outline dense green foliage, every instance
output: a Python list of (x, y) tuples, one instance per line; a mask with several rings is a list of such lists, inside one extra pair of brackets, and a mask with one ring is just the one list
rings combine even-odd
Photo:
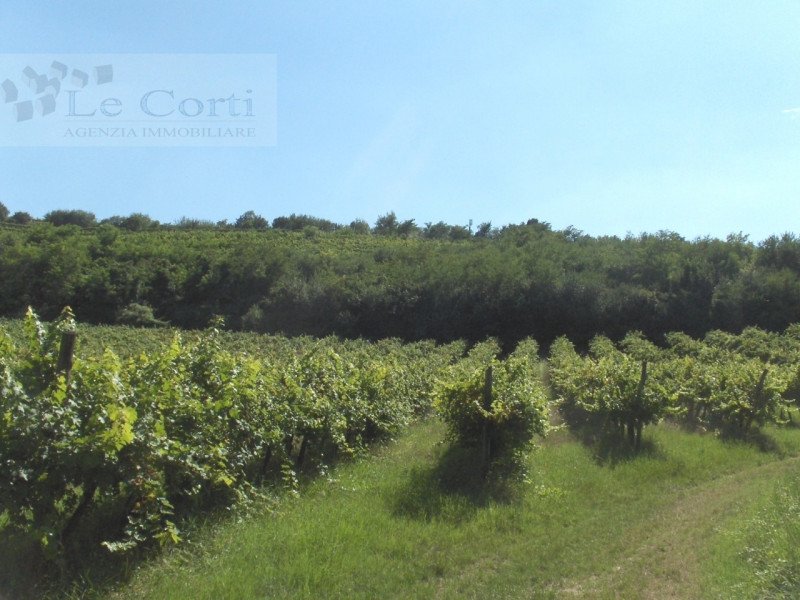
[(599, 415), (604, 419), (606, 426), (617, 432), (622, 436), (626, 434), (631, 444), (638, 447), (641, 443), (643, 429), (645, 425), (658, 422), (668, 409), (670, 399), (661, 381), (661, 371), (654, 377), (652, 364), (649, 373), (647, 359), (639, 359), (616, 349), (607, 338), (595, 339), (592, 345), (593, 357), (581, 358), (568, 341), (562, 338), (554, 343), (551, 350), (551, 382), (568, 410), (580, 410)]
[(0, 511), (13, 526), (36, 539), (55, 556), (69, 549), (72, 536), (94, 507), (113, 516), (105, 544), (111, 551), (126, 550), (148, 541), (178, 542), (177, 518), (213, 505), (227, 504), (247, 496), (271, 473), (292, 483), (305, 460), (328, 461), (337, 456), (351, 454), (379, 436), (396, 430), (430, 405), (435, 376), (464, 349), (459, 344), (438, 348), (428, 342), (405, 346), (395, 342), (339, 344), (333, 340), (306, 341), (287, 353), (287, 343), (262, 360), (225, 349), (220, 331), (210, 329), (194, 341), (184, 342), (177, 335), (170, 343), (122, 361), (110, 350), (83, 358), (79, 352), (71, 370), (59, 355), (63, 333), (77, 327), (69, 310), (47, 328), (29, 311), (17, 343), (0, 329)]
[(187, 220), (167, 228), (140, 214), (87, 227), (51, 223), (88, 223), (92, 217), (77, 211), (53, 211), (48, 222), (0, 226), (0, 316), (21, 316), (29, 305), (53, 319), (64, 305), (71, 305), (82, 321), (113, 324), (123, 309), (133, 304), (152, 307), (155, 318), (183, 328), (203, 327), (213, 315), (221, 315), (232, 328), (299, 335), (448, 340), (498, 338), (507, 350), (529, 335), (545, 346), (563, 334), (582, 347), (597, 333), (618, 339), (634, 328), (654, 340), (675, 329), (697, 337), (714, 328), (736, 332), (749, 325), (777, 331), (800, 319), (800, 242), (793, 236), (774, 237), (756, 245), (739, 236), (688, 241), (668, 231), (624, 238), (587, 236), (572, 228), (559, 232), (538, 221), (496, 229), (485, 223), (474, 231), (444, 224), (426, 224), (423, 228), (388, 214), (371, 228), (361, 220), (346, 227), (302, 215), (275, 218), (271, 227), (256, 213), (246, 213), (231, 227)]
[(524, 450), (529, 446), (534, 435), (544, 436), (549, 427), (549, 411), (547, 394), (539, 378), (536, 342), (525, 340), (519, 344), (513, 353), (504, 360), (497, 358), (498, 347), (494, 341), (485, 342), (474, 347), (466, 357), (448, 369), (434, 394), (436, 408), (448, 426), (451, 439), (461, 446), (481, 449), (486, 462), (513, 458), (514, 453)]
[(783, 335), (750, 328), (737, 336), (718, 331), (710, 332), (703, 341), (693, 339), (685, 334), (673, 332), (666, 336), (669, 348), (661, 349), (649, 342), (638, 332), (629, 334), (617, 345), (607, 338), (599, 336), (591, 340), (589, 356), (581, 357), (567, 338), (560, 338), (551, 346), (549, 366), (552, 385), (567, 411), (578, 411), (599, 416), (606, 427), (628, 437), (633, 445), (640, 445), (642, 428), (668, 414), (686, 417), (692, 424), (747, 434), (754, 425), (787, 422), (790, 407), (798, 398), (800, 349), (796, 326), (790, 326)]

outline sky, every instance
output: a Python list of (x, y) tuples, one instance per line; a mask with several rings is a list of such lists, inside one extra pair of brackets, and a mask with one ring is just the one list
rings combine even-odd
[(0, 147), (0, 203), (38, 217), (53, 209), (84, 209), (100, 218), (142, 212), (167, 223), (183, 217), (232, 221), (249, 209), (270, 219), (294, 212), (345, 223), (361, 218), (371, 222), (393, 210), (400, 219), (457, 224), (491, 222), (496, 226), (536, 218), (560, 229), (570, 226), (596, 236), (672, 230), (687, 238), (745, 233), (754, 241), (800, 228), (800, 110), (800, 59), (800, 2), (562, 2), (450, 0), (393, 2), (331, 1), (184, 2), (180, 1), (51, 2), (33, 1), (0, 3), (0, 54), (275, 54), (277, 83), (276, 142), (267, 147)]

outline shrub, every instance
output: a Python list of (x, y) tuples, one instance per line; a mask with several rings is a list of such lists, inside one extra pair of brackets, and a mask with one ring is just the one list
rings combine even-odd
[(131, 303), (121, 310), (117, 318), (117, 324), (139, 327), (156, 327), (167, 326), (166, 322), (156, 318), (151, 307), (147, 305), (138, 303)]

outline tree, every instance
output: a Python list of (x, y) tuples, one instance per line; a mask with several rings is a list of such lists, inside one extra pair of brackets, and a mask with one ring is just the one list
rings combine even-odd
[(9, 211), (7, 207), (1, 202), (0, 203), (0, 222), (3, 222), (7, 220), (9, 215)]
[(442, 221), (436, 223), (426, 222), (423, 231), (423, 237), (430, 239), (444, 239), (448, 237), (451, 227)]
[(284, 216), (273, 219), (272, 228), (294, 231), (301, 231), (310, 226), (315, 227), (321, 231), (334, 231), (338, 229), (339, 225), (328, 220), (305, 215), (300, 215), (292, 214), (288, 217)]
[(121, 227), (124, 217), (117, 215), (112, 216), (102, 220), (100, 224), (110, 225), (116, 227)]
[(455, 225), (451, 227), (449, 233), (449, 238), (453, 241), (471, 239), (471, 234), (468, 228), (463, 226)]
[(397, 234), (403, 237), (410, 237), (414, 235), (419, 232), (419, 227), (415, 224), (414, 219), (410, 219), (402, 222), (398, 225), (397, 230)]
[(121, 310), (117, 318), (117, 323), (119, 324), (137, 327), (160, 327), (168, 324), (164, 321), (160, 320), (155, 317), (152, 307), (145, 304), (135, 303), (131, 303)]
[(365, 221), (361, 219), (356, 219), (350, 223), (348, 227), (355, 232), (359, 234), (369, 234), (371, 230), (369, 224)]
[(17, 211), (10, 216), (9, 221), (10, 222), (21, 225), (25, 225), (31, 222), (33, 218), (29, 213), (25, 212)]
[(145, 214), (139, 213), (132, 213), (130, 216), (123, 218), (119, 226), (130, 231), (143, 231), (158, 228), (160, 224), (158, 221), (154, 220)]
[(80, 227), (90, 227), (96, 225), (96, 218), (93, 213), (81, 210), (55, 210), (47, 213), (44, 217), (45, 221), (49, 222), (56, 226), (71, 225), (76, 225)]
[(238, 229), (267, 229), (269, 226), (269, 222), (263, 217), (251, 210), (244, 213), (240, 216), (237, 219), (234, 226)]
[(394, 235), (398, 232), (399, 223), (395, 214), (393, 211), (385, 215), (380, 216), (377, 220), (373, 229), (374, 233), (381, 235)]
[(212, 229), (217, 225), (213, 222), (208, 220), (196, 219), (187, 217), (183, 217), (175, 223), (175, 227), (179, 229), (186, 229), (190, 230), (201, 229)]
[(475, 237), (480, 238), (489, 238), (492, 234), (492, 226), (491, 222), (484, 222), (479, 225), (475, 233)]

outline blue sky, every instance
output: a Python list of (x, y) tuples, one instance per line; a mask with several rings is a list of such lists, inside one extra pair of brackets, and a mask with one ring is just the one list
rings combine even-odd
[(83, 208), (100, 217), (143, 211), (164, 222), (187, 216), (215, 220), (232, 219), (249, 209), (270, 218), (295, 212), (346, 222), (361, 217), (371, 222), (392, 209), (404, 220), (502, 224), (538, 218), (560, 229), (571, 225), (588, 233), (616, 235), (669, 229), (688, 237), (744, 232), (755, 240), (786, 231), (800, 231), (800, 117), (783, 111), (800, 107), (800, 9), (799, 2), (504, 2), (456, 1), (422, 2), (138, 2), (7, 2), (0, 5), (0, 53), (274, 53), (277, 57), (277, 145), (265, 148), (0, 148), (3, 170), (0, 202), (38, 216), (57, 208)]

